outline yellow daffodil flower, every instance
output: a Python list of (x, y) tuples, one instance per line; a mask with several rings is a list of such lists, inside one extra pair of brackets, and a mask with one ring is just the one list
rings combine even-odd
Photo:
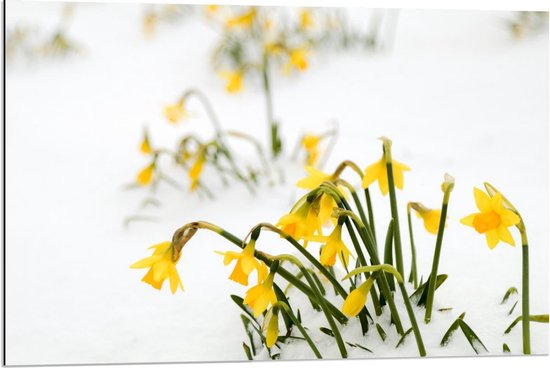
[(234, 281), (247, 287), (249, 275), (252, 271), (257, 270), (258, 276), (258, 282), (263, 281), (267, 275), (268, 272), (267, 267), (263, 262), (258, 260), (254, 257), (255, 245), (255, 241), (250, 241), (243, 250), (241, 253), (229, 251), (224, 253), (220, 252), (215, 252), (224, 256), (224, 265), (228, 265), (235, 260), (237, 261), (234, 269), (229, 278)]
[(171, 291), (173, 294), (177, 291), (178, 287), (183, 291), (183, 285), (176, 268), (177, 263), (181, 254), (179, 254), (178, 259), (174, 260), (172, 251), (171, 242), (164, 242), (148, 248), (150, 249), (154, 249), (153, 255), (143, 259), (131, 265), (130, 268), (134, 268), (138, 269), (151, 267), (142, 280), (142, 281), (149, 284), (158, 290), (160, 290), (165, 280), (169, 278)]
[(146, 167), (139, 172), (137, 176), (137, 181), (139, 185), (145, 186), (149, 184), (151, 182), (155, 165), (156, 164), (152, 163)]
[(277, 301), (277, 300), (273, 286), (273, 282), (274, 274), (269, 274), (265, 280), (247, 291), (244, 299), (243, 304), (250, 306), (253, 310), (253, 314), (256, 318), (263, 313), (267, 309), (269, 305), (274, 305)]
[(349, 263), (350, 252), (341, 239), (342, 227), (341, 225), (337, 225), (327, 239), (326, 244), (322, 247), (320, 257), (320, 261), (322, 265), (329, 266), (334, 266), (336, 259), (337, 255), (340, 261), (346, 268)]
[(374, 282), (372, 278), (370, 278), (358, 287), (349, 293), (343, 304), (342, 311), (345, 315), (349, 317), (356, 317), (365, 305), (367, 300), (367, 296)]
[(283, 51), (283, 47), (277, 42), (266, 42), (264, 45), (265, 51), (269, 54), (274, 55), (278, 55)]
[(226, 21), (226, 28), (234, 28), (238, 27), (242, 29), (250, 29), (254, 21), (256, 14), (256, 8), (252, 7), (245, 13), (235, 17), (231, 18)]
[(308, 67), (308, 50), (304, 47), (293, 49), (289, 51), (289, 59), (288, 63), (284, 66), (284, 74), (289, 75), (293, 68), (294, 68), (300, 71), (305, 71)]
[(487, 243), (490, 249), (494, 249), (501, 240), (515, 247), (514, 240), (508, 228), (520, 222), (520, 217), (511, 210), (507, 209), (503, 206), (503, 199), (501, 194), (497, 192), (492, 198), (478, 188), (474, 188), (474, 196), (476, 205), (480, 212), (471, 214), (459, 221), (463, 224), (472, 227), (480, 234), (485, 234)]
[(144, 154), (151, 154), (152, 152), (148, 136), (148, 135), (145, 131), (143, 140), (140, 146), (140, 151)]
[(190, 190), (193, 191), (196, 189), (199, 183), (199, 179), (202, 172), (203, 168), (206, 158), (204, 153), (200, 153), (199, 156), (188, 172), (188, 176), (191, 181)]
[(242, 84), (243, 75), (242, 71), (224, 71), (219, 73), (220, 77), (226, 80), (226, 86), (225, 88), (227, 93), (236, 93), (242, 90)]
[(320, 186), (323, 182), (328, 181), (332, 181), (333, 179), (332, 175), (324, 173), (324, 172), (312, 166), (309, 165), (304, 168), (309, 176), (298, 181), (296, 184), (299, 188), (311, 190), (316, 188)]
[(295, 211), (281, 217), (276, 226), (296, 240), (304, 239), (304, 247), (307, 247), (308, 240), (314, 236), (316, 232), (321, 235), (322, 234), (320, 218), (311, 204), (306, 201)]
[(307, 165), (312, 166), (316, 164), (319, 154), (319, 143), (322, 137), (320, 136), (308, 134), (304, 136), (301, 142), (306, 152), (307, 158), (306, 156)]
[(157, 14), (152, 11), (146, 14), (143, 20), (143, 24), (145, 36), (150, 37), (154, 35), (158, 21), (158, 17)]
[(187, 116), (187, 112), (184, 106), (184, 102), (185, 101), (181, 100), (174, 104), (169, 104), (165, 106), (164, 110), (164, 114), (166, 118), (170, 123), (174, 124), (178, 122)]
[(266, 337), (266, 345), (269, 349), (274, 346), (277, 340), (279, 333), (278, 311), (276, 307), (274, 308), (272, 307), (267, 313), (265, 317), (262, 325), (262, 329)]
[(208, 15), (212, 15), (218, 12), (220, 7), (219, 5), (214, 5), (210, 4), (212, 5), (207, 5), (205, 6), (205, 10)]
[(441, 214), (441, 209), (429, 209), (420, 203), (414, 202), (411, 204), (411, 208), (414, 209), (417, 216), (423, 220), (424, 226), (429, 233), (433, 234), (437, 234), (438, 232)]
[(314, 24), (313, 17), (311, 11), (303, 9), (300, 13), (300, 25), (302, 29), (307, 29), (313, 27), (315, 23)]
[[(385, 157), (382, 157), (380, 160), (371, 165), (366, 168), (362, 184), (363, 188), (366, 188), (371, 185), (374, 181), (378, 180), (379, 188), (384, 196), (388, 194), (389, 190), (387, 169)], [(403, 189), (404, 180), (403, 179), (403, 172), (411, 169), (404, 164), (395, 160), (392, 160), (393, 174), (395, 186), (400, 189)]]

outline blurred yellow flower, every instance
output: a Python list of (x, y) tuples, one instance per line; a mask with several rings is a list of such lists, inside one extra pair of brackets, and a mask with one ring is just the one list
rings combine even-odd
[(373, 280), (374, 279), (370, 278), (358, 287), (349, 293), (343, 304), (342, 311), (346, 316), (353, 317), (357, 316), (362, 309), (365, 305), (367, 300), (367, 296), (373, 284)]
[(140, 151), (144, 154), (151, 154), (152, 152), (147, 132), (145, 132), (144, 135), (142, 142), (140, 145)]
[[(374, 181), (378, 180), (379, 187), (383, 195), (387, 195), (389, 190), (387, 169), (385, 157), (382, 157), (380, 160), (371, 165), (366, 168), (362, 184), (363, 188), (366, 188), (371, 185)], [(403, 189), (404, 180), (403, 179), (403, 172), (411, 170), (408, 166), (395, 160), (392, 160), (393, 175), (395, 186), (400, 189)]]
[(269, 54), (273, 55), (277, 55), (281, 53), (283, 49), (283, 48), (280, 43), (276, 42), (266, 42), (264, 45), (265, 51)]
[(279, 334), (278, 309), (272, 307), (267, 313), (265, 317), (262, 325), (262, 329), (266, 337), (266, 345), (269, 349), (274, 346), (277, 340)]
[(191, 185), (190, 187), (191, 191), (194, 191), (197, 187), (199, 183), (199, 179), (202, 172), (203, 168), (206, 158), (204, 152), (200, 152), (197, 159), (193, 165), (191, 167), (188, 173), (188, 176), (191, 181)]
[(242, 14), (229, 19), (226, 22), (226, 27), (231, 28), (238, 27), (244, 29), (250, 29), (254, 21), (256, 14), (256, 8), (251, 7), (248, 11)]
[(186, 116), (187, 116), (187, 112), (184, 106), (184, 102), (185, 101), (181, 100), (174, 104), (169, 104), (165, 106), (164, 110), (164, 114), (166, 118), (170, 123), (175, 124)]
[(253, 270), (257, 270), (258, 276), (258, 282), (264, 281), (268, 271), (266, 266), (263, 262), (258, 260), (254, 257), (255, 245), (255, 241), (251, 240), (241, 252), (236, 252), (228, 251), (224, 253), (222, 252), (216, 252), (219, 254), (224, 255), (224, 265), (227, 265), (233, 261), (237, 260), (235, 267), (229, 278), (234, 281), (245, 286), (248, 286), (248, 277)]
[(289, 74), (293, 67), (294, 68), (300, 71), (305, 71), (308, 67), (308, 50), (304, 47), (293, 49), (289, 51), (289, 61), (285, 68), (285, 74)]
[(148, 248), (150, 249), (154, 249), (153, 255), (145, 258), (131, 265), (130, 268), (140, 269), (150, 267), (150, 269), (142, 279), (142, 281), (147, 283), (154, 287), (155, 289), (160, 290), (165, 280), (169, 279), (171, 291), (173, 293), (177, 292), (178, 286), (183, 292), (183, 286), (176, 268), (176, 265), (179, 260), (180, 253), (177, 259), (174, 260), (172, 251), (171, 242), (164, 242)]
[(306, 156), (307, 165), (314, 166), (317, 161), (319, 154), (319, 143), (322, 137), (316, 135), (308, 134), (303, 137), (301, 143), (304, 148), (306, 152)]
[(208, 15), (212, 15), (218, 12), (218, 11), (220, 7), (219, 5), (214, 5), (210, 4), (212, 5), (207, 5), (205, 6), (205, 10)]
[(247, 291), (244, 299), (243, 304), (250, 306), (253, 310), (253, 314), (256, 318), (261, 314), (267, 309), (270, 304), (273, 305), (277, 302), (277, 298), (273, 289), (273, 282), (274, 274), (269, 274), (265, 280)]
[(235, 93), (239, 92), (242, 88), (243, 71), (224, 71), (219, 73), (220, 77), (226, 80), (226, 92), (231, 93)]
[(305, 9), (300, 12), (300, 25), (302, 29), (307, 29), (313, 27), (315, 23), (314, 24), (313, 17), (311, 11)]
[(441, 214), (441, 209), (429, 209), (420, 203), (414, 202), (410, 204), (412, 209), (414, 209), (417, 216), (423, 220), (425, 228), (429, 233), (433, 234), (437, 234), (438, 232)]
[(158, 17), (156, 13), (153, 11), (149, 11), (145, 16), (143, 20), (143, 24), (145, 36), (150, 37), (154, 35), (158, 21)]
[(137, 181), (139, 185), (145, 186), (149, 184), (151, 182), (155, 165), (156, 164), (152, 163), (146, 167), (139, 172), (137, 176)]
[(341, 239), (342, 227), (341, 225), (337, 225), (332, 232), (328, 237), (325, 245), (321, 248), (320, 261), (322, 265), (329, 266), (334, 266), (336, 259), (337, 255), (341, 262), (346, 268), (349, 263), (350, 252)]
[(472, 227), (480, 234), (485, 234), (487, 243), (490, 249), (494, 249), (501, 240), (515, 247), (514, 240), (508, 228), (520, 222), (520, 217), (511, 210), (507, 209), (503, 206), (503, 199), (501, 194), (497, 192), (492, 198), (478, 188), (474, 188), (474, 196), (476, 205), (480, 212), (471, 214), (459, 221), (463, 224)]

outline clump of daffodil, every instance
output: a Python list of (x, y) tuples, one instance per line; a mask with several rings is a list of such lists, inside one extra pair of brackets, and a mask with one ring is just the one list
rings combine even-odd
[(317, 135), (307, 134), (302, 139), (301, 143), (304, 148), (306, 152), (306, 161), (307, 165), (311, 166), (315, 165), (318, 159), (319, 155), (319, 143), (322, 137)]
[(274, 305), (277, 301), (276, 295), (273, 286), (274, 273), (269, 273), (267, 277), (262, 282), (248, 290), (242, 303), (249, 306), (253, 309), (253, 315), (256, 317), (260, 316), (268, 307), (270, 305)]
[(276, 225), (276, 226), (296, 240), (304, 239), (304, 247), (307, 246), (309, 239), (313, 238), (317, 234), (322, 235), (321, 223), (319, 216), (319, 204), (318, 199), (313, 204), (308, 202), (306, 199), (299, 207), (288, 214), (281, 217)]
[(174, 104), (169, 104), (164, 107), (164, 114), (166, 118), (170, 123), (174, 124), (178, 122), (187, 116), (187, 112), (184, 106), (184, 101), (185, 100), (181, 99), (179, 101)]
[(251, 7), (249, 10), (242, 14), (228, 19), (225, 24), (227, 28), (233, 28), (250, 29), (254, 22), (256, 16), (256, 12), (257, 12), (255, 7)]
[(176, 268), (176, 265), (181, 255), (181, 252), (177, 253), (176, 260), (173, 256), (172, 242), (165, 242), (149, 247), (149, 249), (155, 249), (152, 255), (137, 262), (129, 267), (138, 269), (143, 268), (151, 268), (142, 279), (142, 281), (149, 284), (158, 290), (160, 290), (165, 280), (169, 279), (171, 292), (175, 293), (179, 287), (183, 292), (183, 285)]
[(147, 131), (145, 131), (144, 134), (143, 139), (140, 145), (140, 150), (143, 154), (147, 154), (148, 155), (152, 153), (150, 142)]
[(331, 233), (327, 238), (326, 242), (321, 250), (320, 259), (321, 264), (325, 266), (334, 266), (337, 256), (344, 267), (348, 267), (349, 261), (350, 251), (343, 242), (341, 238), (342, 232), (342, 224), (337, 224)]
[(221, 78), (226, 79), (226, 86), (225, 88), (227, 93), (236, 93), (242, 90), (243, 71), (223, 71), (219, 74)]
[(278, 310), (279, 308), (275, 306), (269, 309), (264, 318), (262, 326), (262, 331), (265, 335), (266, 339), (266, 346), (269, 348), (273, 347), (278, 339), (279, 331)]
[[(379, 187), (381, 192), (384, 196), (388, 194), (389, 190), (388, 177), (387, 165), (390, 161), (393, 169), (394, 184), (398, 188), (403, 190), (404, 182), (403, 172), (411, 170), (408, 166), (402, 163), (392, 159), (388, 152), (384, 152), (382, 158), (366, 168), (362, 183), (363, 188), (369, 187), (374, 181), (378, 181)], [(391, 142), (386, 138), (382, 137), (381, 140)]]
[(350, 317), (354, 317), (358, 315), (365, 305), (367, 300), (367, 296), (374, 282), (374, 281), (370, 276), (367, 280), (358, 287), (349, 293), (349, 294), (345, 300), (342, 308), (342, 312), (346, 315)]
[(515, 242), (508, 228), (509, 227), (516, 225), (520, 222), (520, 217), (511, 210), (504, 207), (503, 202), (503, 198), (501, 194), (497, 193), (491, 198), (484, 192), (478, 188), (474, 188), (474, 195), (476, 206), (480, 212), (471, 214), (459, 221), (463, 224), (472, 227), (480, 234), (485, 234), (487, 244), (490, 249), (494, 249), (501, 240), (515, 247)]
[(137, 176), (137, 183), (143, 186), (145, 186), (149, 184), (152, 180), (153, 174), (155, 167), (155, 163), (153, 162), (140, 171)]
[(408, 205), (414, 210), (418, 217), (423, 220), (424, 226), (427, 231), (432, 234), (437, 234), (439, 226), (441, 215), (441, 209), (431, 209), (426, 207), (422, 204), (417, 202), (412, 202)]
[(249, 275), (256, 269), (258, 276), (258, 282), (264, 281), (268, 271), (267, 266), (263, 262), (256, 259), (254, 255), (255, 247), (255, 241), (251, 240), (245, 247), (241, 253), (230, 251), (224, 253), (220, 252), (216, 252), (219, 254), (224, 255), (224, 265), (227, 265), (235, 260), (237, 261), (235, 267), (229, 277), (232, 280), (247, 287)]
[(197, 158), (189, 170), (188, 175), (189, 178), (191, 182), (190, 189), (192, 191), (194, 191), (197, 187), (199, 183), (199, 179), (203, 170), (203, 167), (206, 160), (206, 155), (203, 149), (199, 153)]

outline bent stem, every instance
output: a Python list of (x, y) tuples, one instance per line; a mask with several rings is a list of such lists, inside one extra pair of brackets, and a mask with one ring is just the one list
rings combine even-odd
[(347, 358), (348, 354), (343, 340), (339, 330), (332, 316), (329, 312), (327, 307), (325, 298), (321, 294), (315, 282), (312, 278), (307, 269), (303, 265), (296, 257), (289, 255), (281, 255), (276, 258), (282, 261), (288, 261), (292, 263), (298, 267), (306, 278), (311, 288), (315, 295), (315, 298), (321, 307), (330, 326), (339, 349), (342, 358)]
[(409, 202), (407, 205), (407, 211), (408, 225), (411, 250), (412, 259), (411, 264), (411, 271), (409, 279), (409, 282), (413, 282), (414, 289), (418, 289), (417, 263), (416, 260), (416, 249), (415, 247), (413, 233), (411, 217), (411, 206)]

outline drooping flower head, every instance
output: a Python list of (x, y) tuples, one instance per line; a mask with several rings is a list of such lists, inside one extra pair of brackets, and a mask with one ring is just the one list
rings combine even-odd
[(238, 28), (246, 30), (252, 28), (252, 26), (256, 16), (256, 8), (252, 6), (249, 10), (242, 14), (228, 19), (225, 24), (227, 28)]
[(306, 9), (303, 9), (300, 13), (300, 25), (303, 30), (305, 30), (311, 28), (315, 25), (311, 11)]
[(144, 134), (143, 139), (140, 145), (140, 152), (147, 155), (152, 153), (152, 151), (148, 135), (147, 131), (145, 131)]
[(147, 283), (154, 287), (155, 289), (160, 290), (165, 280), (169, 279), (171, 291), (175, 293), (179, 287), (183, 292), (183, 285), (176, 268), (176, 265), (182, 253), (178, 253), (176, 259), (174, 259), (173, 247), (171, 242), (165, 242), (149, 247), (149, 249), (155, 249), (152, 255), (137, 262), (129, 267), (138, 269), (143, 268), (150, 268), (149, 270), (142, 279), (142, 281)]
[(226, 79), (226, 84), (225, 88), (227, 93), (236, 93), (241, 91), (242, 87), (243, 71), (223, 71), (219, 74), (221, 78)]
[(269, 305), (274, 305), (277, 301), (275, 292), (273, 288), (274, 273), (269, 273), (265, 280), (257, 285), (251, 288), (247, 291), (244, 299), (243, 304), (250, 306), (253, 310), (253, 314), (256, 318), (261, 314), (267, 309)]
[(302, 204), (297, 207), (297, 209), (288, 214), (281, 217), (276, 225), (276, 226), (296, 240), (304, 239), (304, 247), (307, 247), (308, 239), (313, 237), (316, 233), (322, 236), (322, 225), (321, 220), (319, 217), (319, 200), (317, 200), (313, 203), (310, 203), (305, 199)]
[(288, 50), (288, 61), (283, 70), (284, 74), (288, 75), (295, 69), (301, 72), (305, 71), (308, 67), (308, 49), (304, 46), (305, 47), (300, 47)]
[(267, 266), (262, 261), (258, 260), (254, 257), (255, 245), (255, 241), (251, 240), (241, 252), (235, 252), (229, 251), (224, 253), (220, 252), (216, 252), (219, 254), (224, 255), (224, 265), (227, 265), (236, 259), (237, 262), (229, 278), (234, 281), (247, 287), (249, 275), (255, 270), (257, 271), (259, 283), (265, 279), (268, 273)]
[(391, 155), (390, 151), (391, 143), (389, 139), (382, 137), (381, 139), (384, 143), (384, 152), (382, 158), (366, 168), (362, 184), (363, 188), (369, 187), (374, 181), (378, 181), (381, 192), (384, 196), (388, 194), (389, 190), (388, 178), (387, 163), (391, 162), (395, 187), (403, 189), (404, 180), (403, 179), (403, 172), (411, 169), (404, 164), (395, 160), (391, 159)]
[(201, 150), (198, 155), (197, 159), (191, 167), (188, 173), (188, 176), (191, 181), (190, 190), (193, 191), (196, 189), (199, 183), (199, 179), (201, 175), (205, 161), (206, 161), (206, 156), (204, 150)]
[(184, 118), (188, 115), (187, 111), (185, 108), (183, 99), (180, 99), (177, 103), (173, 104), (169, 104), (164, 107), (164, 114), (166, 118), (170, 123), (174, 124), (178, 122)]
[(473, 213), (459, 221), (463, 224), (472, 227), (480, 234), (485, 234), (487, 243), (490, 249), (494, 249), (501, 240), (515, 247), (515, 242), (508, 228), (508, 227), (519, 224), (520, 220), (519, 216), (511, 210), (504, 207), (501, 193), (496, 192), (492, 198), (480, 189), (474, 187), (474, 197), (479, 213)]
[(141, 185), (141, 186), (145, 186), (149, 184), (152, 180), (153, 174), (155, 167), (155, 163), (153, 162), (144, 168), (138, 173), (137, 178), (137, 183)]
[(344, 267), (348, 267), (349, 261), (350, 251), (343, 242), (341, 238), (342, 229), (342, 225), (338, 224), (333, 230), (331, 234), (327, 238), (325, 245), (321, 248), (320, 261), (322, 265), (329, 266), (334, 266), (337, 256)]
[(269, 349), (274, 346), (277, 340), (279, 333), (278, 308), (276, 306), (269, 309), (264, 318), (262, 326), (262, 331), (266, 337), (266, 345)]
[(429, 233), (433, 234), (437, 234), (438, 232), (441, 215), (441, 209), (430, 209), (426, 207), (422, 204), (417, 202), (413, 202), (409, 204), (411, 208), (414, 209), (417, 216), (423, 220), (424, 226)]
[(373, 284), (374, 280), (370, 277), (358, 287), (349, 293), (343, 304), (342, 311), (346, 316), (353, 317), (357, 316), (362, 309), (365, 305), (367, 300), (367, 296)]

